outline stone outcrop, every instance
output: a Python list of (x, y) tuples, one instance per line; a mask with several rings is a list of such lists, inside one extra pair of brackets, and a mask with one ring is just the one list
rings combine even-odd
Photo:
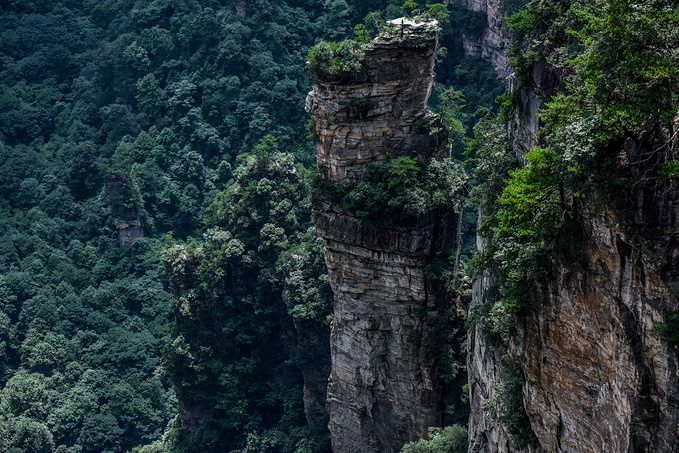
[[(437, 252), (455, 246), (457, 216), (450, 205), (416, 218), (399, 217), (377, 221), (364, 220), (326, 200), (315, 203), (314, 214), (317, 231), (324, 241), (325, 256), (335, 300), (334, 317), (331, 336), (332, 366), (327, 400), (334, 453), (398, 452), (404, 443), (426, 436), (427, 427), (442, 424), (442, 383), (436, 374), (438, 364), (436, 331), (431, 325), (446, 302), (446, 294), (442, 287), (426, 279), (425, 269)], [(360, 73), (319, 79), (307, 100), (307, 108), (315, 117), (319, 142), (317, 161), (323, 177), (332, 183), (359, 179), (367, 164), (406, 155), (419, 162), (444, 157), (448, 151), (445, 136), (422, 125), (431, 115), (426, 106), (432, 87), (437, 34), (434, 22), (399, 21), (390, 23), (394, 30), (368, 44)], [(358, 114), (352, 113), (351, 104), (359, 101), (365, 108)]]
[(139, 217), (138, 214), (131, 219), (121, 218), (118, 219), (119, 233), (119, 243), (120, 247), (124, 248), (131, 244), (136, 239), (144, 236), (143, 226)]
[[(368, 163), (375, 162), (401, 156), (409, 156), (418, 161), (434, 157), (442, 157), (447, 148), (443, 135), (430, 132), (428, 128), (421, 126), (431, 114), (426, 107), (434, 83), (433, 74), (438, 36), (431, 22), (415, 22), (409, 19), (398, 19), (390, 24), (395, 30), (378, 38), (368, 45), (361, 71), (356, 74), (342, 75), (325, 80), (317, 78), (315, 87), (307, 98), (306, 109), (315, 116), (319, 143), (317, 163), (330, 181), (337, 182), (346, 178), (358, 179)], [(365, 108), (352, 115), (351, 108), (354, 103), (361, 103)]]
[(236, 13), (237, 13), (239, 17), (244, 18), (246, 17), (247, 13), (247, 1), (245, 0), (237, 0), (235, 4)]
[(138, 196), (132, 186), (131, 181), (127, 178), (120, 176), (112, 176), (106, 183), (106, 192), (118, 222), (119, 238), (119, 246), (122, 248), (128, 247), (136, 238), (144, 237), (144, 231), (140, 216), (138, 205)]

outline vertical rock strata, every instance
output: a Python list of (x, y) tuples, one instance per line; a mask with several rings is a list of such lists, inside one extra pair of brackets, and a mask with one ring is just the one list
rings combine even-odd
[[(667, 313), (678, 308), (679, 280), (676, 262), (679, 255), (679, 187), (641, 187), (632, 203), (637, 207), (636, 220), (647, 227), (646, 237), (654, 240), (633, 240), (619, 227), (623, 223), (612, 209), (598, 213), (584, 212), (580, 220), (584, 235), (582, 244), (574, 244), (568, 256), (554, 255), (550, 268), (551, 278), (539, 284), (533, 305), (517, 320), (516, 331), (510, 340), (510, 354), (525, 378), (522, 395), (524, 407), (538, 442), (522, 451), (559, 453), (638, 452), (671, 453), (679, 450), (679, 368), (676, 352), (654, 329), (664, 321)], [(493, 396), (504, 378), (502, 353), (492, 349), (482, 329), (477, 326), (469, 332), (470, 440), (470, 451), (475, 453), (516, 452), (505, 429), (490, 418), (483, 403)], [(481, 303), (486, 282), (479, 280), (475, 284), (474, 304)]]
[[(425, 278), (425, 268), (438, 251), (454, 247), (457, 218), (451, 208), (441, 208), (417, 218), (394, 218), (377, 221), (363, 220), (341, 209), (330, 200), (315, 203), (314, 213), (317, 230), (324, 241), (326, 262), (335, 299), (334, 322), (331, 336), (332, 364), (327, 403), (334, 453), (398, 452), (404, 443), (426, 435), (428, 427), (442, 423), (442, 383), (437, 376), (437, 338), (432, 325), (446, 298), (445, 292)], [(433, 83), (433, 70), (438, 36), (435, 22), (416, 22), (398, 19), (392, 31), (369, 44), (359, 74), (318, 79), (307, 100), (307, 110), (315, 116), (319, 140), (318, 163), (322, 176), (333, 183), (359, 179), (367, 164), (407, 155), (418, 162), (444, 157), (448, 147), (445, 138), (420, 125), (431, 115), (426, 107)], [(358, 101), (367, 107), (357, 115), (350, 107)]]
[(654, 326), (663, 322), (668, 311), (677, 309), (676, 270), (673, 261), (678, 254), (676, 226), (653, 224), (654, 211), (659, 208), (662, 219), (677, 225), (679, 214), (675, 204), (679, 191), (674, 190), (654, 194), (651, 199), (639, 200), (650, 228), (664, 244), (644, 243), (646, 250), (637, 247), (619, 227), (617, 216), (611, 210), (586, 221), (588, 241), (578, 248), (579, 262), (573, 263), (556, 257), (553, 267), (554, 279), (543, 286), (538, 303), (521, 319), (512, 342), (512, 355), (517, 358), (525, 374), (524, 403), (533, 430), (543, 448), (550, 452), (676, 452), (679, 447), (679, 382), (676, 353), (654, 330)]

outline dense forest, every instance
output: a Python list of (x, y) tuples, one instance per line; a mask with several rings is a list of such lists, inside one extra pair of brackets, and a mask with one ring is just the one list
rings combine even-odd
[[(536, 442), (524, 406), (522, 369), (510, 359), (510, 337), (534, 300), (536, 282), (550, 280), (550, 261), (580, 259), (567, 254), (584, 237), (582, 220), (609, 206), (620, 218), (616, 227), (642, 251), (654, 239), (633, 203), (639, 186), (648, 191), (673, 188), (678, 178), (676, 116), (679, 103), (679, 11), (674, 0), (504, 1), (513, 40), (507, 55), (514, 71), (508, 93), (489, 63), (465, 57), (461, 36), (481, 36), (487, 23), (486, 14), (467, 10), (460, 1), (444, 7), (399, 0), (7, 0), (0, 2), (0, 422), (0, 450), (14, 453), (329, 452), (330, 444), (324, 405), (333, 304), (320, 241), (310, 219), (316, 179), (314, 123), (303, 107), (316, 70), (320, 53), (331, 66), (339, 46), (358, 48), (389, 19), (434, 9), (442, 20), (431, 109), (445, 119), (451, 135), (453, 161), (433, 176), (449, 183), (452, 171), (466, 173), (472, 190), (465, 207), (459, 275), (451, 276), (452, 259), (433, 270), (457, 283), (458, 309), (465, 311), (473, 275), (494, 275), (494, 284), (466, 322), (483, 327), (507, 371), (494, 396), (483, 403), (490, 419), (505, 426), (516, 449)], [(431, 428), (429, 439), (405, 445), (403, 453), (466, 452), (468, 405), (464, 386), (446, 398), (446, 428)], [(533, 147), (517, 158), (516, 137), (507, 132), (531, 92), (541, 107)], [(462, 382), (464, 349), (458, 331), (450, 332), (448, 382)], [(393, 187), (380, 172), (368, 175), (381, 198), (377, 210), (389, 210)], [(674, 310), (654, 329), (675, 347), (679, 315)], [(346, 209), (372, 215), (358, 199), (356, 186), (335, 195)], [(420, 170), (403, 159), (386, 170), (402, 175)], [(478, 206), (485, 249), (475, 256)]]
[[(321, 40), (339, 41), (354, 35), (353, 27), (375, 10), (387, 18), (402, 16), (401, 1), (224, 0), (65, 0), (61, 2), (13, 0), (0, 3), (0, 346), (0, 450), (17, 453), (72, 452), (248, 451), (319, 452), (328, 450), (328, 434), (321, 418), (314, 430), (304, 417), (300, 379), (306, 363), (316, 361), (328, 344), (297, 344), (289, 334), (296, 328), (327, 332), (332, 301), (319, 243), (310, 222), (310, 184), (314, 169), (315, 142), (303, 101), (313, 82), (304, 67), (309, 48)], [(431, 109), (440, 110), (442, 93), (451, 86), (458, 90), (456, 117), (462, 122), (455, 158), (466, 160), (462, 137), (471, 133), (477, 107), (490, 107), (503, 89), (490, 65), (464, 57), (459, 33), (481, 33), (485, 16), (450, 5), (451, 19), (442, 32), (442, 48)], [(178, 427), (176, 394), (183, 392), (198, 401), (209, 400), (221, 410), (218, 422), (187, 438)], [(226, 361), (211, 360), (210, 349), (219, 347), (208, 334), (216, 321), (232, 338), (233, 357)], [(465, 235), (472, 239), (475, 215), (469, 212)], [(214, 305), (196, 294), (208, 291), (223, 303)], [(177, 268), (190, 265), (193, 279), (183, 279)], [(470, 239), (464, 253), (469, 257), (474, 243)]]

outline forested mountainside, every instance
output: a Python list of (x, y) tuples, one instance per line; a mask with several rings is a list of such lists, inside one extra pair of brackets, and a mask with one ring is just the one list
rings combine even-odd
[[(404, 452), (676, 452), (679, 400), (676, 347), (679, 342), (677, 166), (679, 91), (679, 8), (675, 0), (468, 0), (442, 5), (412, 1), (359, 0), (7, 0), (0, 3), (0, 448), (11, 453), (327, 452), (395, 452), (408, 440), (429, 437), (403, 446)], [(406, 15), (416, 28), (438, 17), (436, 46), (429, 40), (406, 45), (406, 28), (386, 21)]]
[[(303, 103), (313, 81), (304, 68), (309, 48), (320, 40), (340, 40), (353, 36), (353, 29), (370, 11), (381, 11), (385, 19), (403, 15), (401, 2), (328, 0), (324, 1), (42, 1), (14, 0), (0, 3), (0, 330), (2, 354), (0, 362), (0, 450), (16, 452), (125, 452), (146, 444), (144, 451), (182, 450), (189, 451), (322, 451), (329, 445), (324, 406), (329, 344), (319, 339), (328, 336), (331, 298), (319, 242), (311, 226), (309, 184), (314, 170), (315, 136)], [(461, 36), (481, 36), (487, 16), (451, 4), (451, 20), (440, 36), (448, 55), (440, 53), (432, 105), (438, 111), (441, 93), (451, 85), (466, 96), (461, 133), (470, 132), (477, 106), (489, 106), (502, 89), (490, 65), (465, 58)], [(215, 423), (189, 437), (177, 414), (200, 425), (203, 414), (177, 402), (180, 395), (213, 408)], [(237, 355), (214, 359), (211, 347)], [(233, 343), (217, 344), (216, 330), (231, 338)], [(473, 214), (467, 210), (467, 237), (471, 237)], [(185, 260), (176, 261), (183, 246)]]

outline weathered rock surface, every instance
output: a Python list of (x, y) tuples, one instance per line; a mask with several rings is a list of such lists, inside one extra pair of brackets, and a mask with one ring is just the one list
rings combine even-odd
[[(676, 354), (654, 330), (655, 325), (663, 322), (666, 312), (677, 308), (676, 295), (669, 286), (658, 267), (656, 258), (633, 244), (619, 228), (615, 213), (605, 212), (587, 221), (588, 239), (577, 249), (581, 256), (578, 262), (558, 260), (554, 263), (554, 279), (545, 285), (539, 301), (521, 321), (516, 337), (512, 340), (512, 354), (518, 361), (525, 375), (524, 404), (534, 431), (545, 450), (551, 452), (677, 452), (679, 427), (679, 392)], [(666, 232), (676, 239), (679, 232)], [(675, 207), (672, 217), (679, 215)], [(669, 249), (675, 256), (678, 250)]]
[[(442, 383), (437, 376), (437, 339), (432, 324), (447, 299), (444, 290), (425, 278), (425, 268), (438, 251), (455, 246), (457, 216), (450, 207), (442, 208), (417, 218), (397, 218), (366, 222), (342, 210), (329, 201), (315, 203), (314, 211), (317, 230), (324, 241), (326, 262), (335, 300), (334, 319), (331, 336), (332, 366), (327, 400), (334, 453), (398, 452), (404, 443), (425, 436), (429, 427), (442, 423)], [(406, 155), (420, 162), (445, 156), (448, 147), (444, 137), (420, 125), (420, 121), (430, 115), (426, 107), (432, 86), (437, 33), (432, 22), (418, 23), (407, 21), (394, 23), (394, 33), (374, 41), (368, 48), (360, 74), (328, 80), (319, 79), (307, 100), (307, 108), (315, 117), (319, 139), (318, 164), (325, 178), (333, 182), (359, 178), (368, 163)], [(370, 107), (358, 115), (351, 115), (350, 104), (359, 100)]]
[(236, 12), (241, 18), (245, 18), (247, 14), (247, 1), (245, 0), (238, 0), (235, 2), (235, 6)]
[[(679, 254), (678, 208), (679, 193), (676, 189), (654, 194), (639, 200), (641, 216), (651, 225), (659, 219), (666, 221), (666, 227), (653, 230), (653, 235), (661, 239), (661, 245), (647, 242), (641, 247), (621, 231), (619, 219), (612, 210), (580, 219), (586, 234), (583, 244), (575, 244), (569, 258), (554, 258), (552, 265), (552, 279), (543, 283), (528, 313), (519, 318), (516, 335), (511, 338), (511, 355), (525, 377), (523, 401), (532, 428), (538, 439), (537, 451), (556, 452), (676, 452), (679, 447), (679, 377), (676, 353), (654, 330), (654, 326), (665, 321), (667, 313), (678, 308), (677, 294), (676, 258)], [(490, 348), (482, 329), (478, 326), (469, 332), (470, 427), (471, 452), (513, 452), (505, 430), (490, 419), (483, 406), (502, 377), (502, 356)], [(484, 283), (479, 280), (474, 302), (479, 304)]]
[[(654, 330), (654, 326), (665, 321), (668, 312), (677, 309), (679, 292), (679, 187), (652, 183), (639, 185), (624, 203), (614, 203), (594, 214), (585, 202), (579, 205), (578, 223), (583, 232), (581, 241), (574, 243), (568, 256), (554, 255), (551, 264), (551, 279), (539, 283), (534, 305), (518, 320), (516, 333), (511, 340), (511, 357), (524, 375), (523, 404), (538, 442), (525, 451), (589, 453), (602, 452), (679, 452), (679, 374), (676, 353)], [(471, 411), (470, 425), (471, 453), (513, 452), (506, 429), (491, 420), (483, 404), (494, 392), (503, 375), (503, 357), (492, 349), (482, 329), (478, 325), (468, 333), (469, 352), (468, 365)], [(511, 142), (519, 159), (536, 144), (533, 135), (539, 126), (538, 113), (541, 103), (537, 94), (549, 95), (559, 82), (559, 77), (549, 67), (537, 66), (532, 74), (531, 89), (523, 91), (509, 126)], [(643, 149), (630, 145), (620, 150), (630, 181), (639, 181), (648, 169), (642, 163), (635, 167), (628, 162), (642, 162)], [(630, 238), (620, 226), (630, 221), (645, 227), (641, 237)], [(489, 282), (480, 279), (475, 284), (473, 305), (480, 303)], [(647, 137), (636, 141), (650, 147)], [(502, 0), (487, 0), (499, 4)]]
[[(337, 182), (346, 178), (357, 179), (368, 163), (407, 155), (419, 161), (441, 155), (447, 147), (438, 134), (433, 134), (421, 124), (431, 113), (425, 108), (433, 86), (433, 73), (438, 35), (432, 28), (432, 22), (417, 22), (407, 19), (397, 19), (398, 23), (392, 24), (394, 31), (374, 40), (366, 51), (362, 70), (357, 74), (337, 77), (331, 80), (317, 79), (315, 87), (307, 98), (306, 109), (315, 116), (319, 143), (317, 162), (330, 181)], [(357, 102), (366, 102), (365, 107), (359, 113), (352, 115), (350, 107)]]
[[(514, 452), (509, 434), (505, 427), (493, 420), (485, 408), (484, 403), (494, 397), (500, 383), (505, 377), (502, 353), (492, 348), (490, 340), (479, 325), (475, 325), (468, 331), (468, 353), (467, 370), (471, 409), (470, 413), (469, 430), (470, 446), (468, 450), (472, 453), (509, 453)], [(490, 281), (487, 277), (478, 279), (474, 282), (472, 307), (481, 302), (484, 292), (490, 285)]]
[(106, 193), (109, 198), (116, 217), (118, 221), (119, 239), (119, 246), (122, 248), (128, 247), (136, 238), (144, 237), (144, 231), (135, 197), (131, 189), (129, 180), (119, 177), (111, 177), (106, 184)]
[[(500, 76), (505, 79), (511, 74), (512, 70), (508, 63), (505, 53), (510, 41), (510, 37), (509, 32), (503, 20), (506, 15), (504, 8), (504, 0), (464, 0), (462, 3), (470, 10), (487, 13), (487, 25), (484, 31), (480, 36), (476, 36), (468, 34), (463, 34), (463, 47), (467, 56), (475, 58), (481, 58), (492, 64), (497, 70)], [(457, 3), (457, 0), (449, 0), (444, 3)]]
[(131, 244), (136, 239), (144, 236), (143, 226), (138, 215), (131, 219), (121, 218), (118, 219), (119, 233), (119, 243), (120, 247), (124, 248)]

